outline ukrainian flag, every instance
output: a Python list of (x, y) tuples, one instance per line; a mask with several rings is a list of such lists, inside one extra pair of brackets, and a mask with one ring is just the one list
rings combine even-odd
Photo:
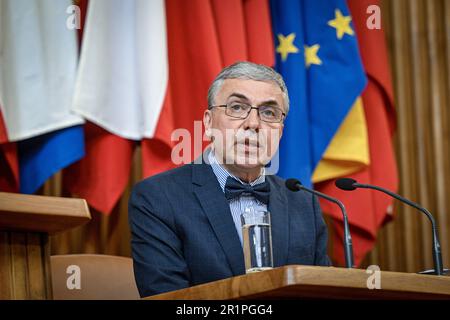
[(356, 171), (369, 164), (369, 157), (366, 125), (360, 95), (367, 84), (367, 80), (359, 54), (356, 37), (349, 12), (345, 1), (335, 0), (271, 0), (271, 13), (276, 52), (276, 68), (283, 76), (288, 87), (291, 104), (280, 146), (280, 166), (279, 175), (286, 178), (291, 177), (299, 178), (305, 186), (311, 186), (313, 182), (317, 182), (348, 174)]

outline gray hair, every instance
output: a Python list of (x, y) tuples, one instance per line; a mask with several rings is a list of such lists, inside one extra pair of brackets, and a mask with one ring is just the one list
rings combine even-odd
[(248, 62), (237, 62), (223, 69), (213, 81), (208, 91), (208, 106), (214, 105), (214, 100), (222, 85), (224, 80), (229, 79), (241, 79), (268, 82), (273, 82), (277, 84), (281, 90), (283, 94), (285, 109), (287, 114), (289, 110), (289, 100), (288, 91), (284, 81), (281, 75), (273, 69), (265, 65)]

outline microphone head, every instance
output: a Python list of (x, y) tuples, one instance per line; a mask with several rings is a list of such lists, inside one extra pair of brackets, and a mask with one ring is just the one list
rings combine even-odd
[(285, 186), (290, 190), (295, 192), (296, 191), (300, 190), (299, 185), (301, 186), (302, 185), (300, 181), (297, 179), (294, 178), (290, 178), (285, 181)]
[(343, 190), (350, 191), (357, 189), (357, 187), (353, 185), (358, 182), (357, 181), (353, 179), (349, 178), (339, 178), (341, 179), (337, 179), (335, 182), (336, 187)]

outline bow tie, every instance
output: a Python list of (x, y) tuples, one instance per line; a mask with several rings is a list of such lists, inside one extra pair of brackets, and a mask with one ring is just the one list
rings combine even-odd
[(227, 200), (230, 200), (240, 196), (242, 193), (246, 193), (250, 194), (256, 198), (256, 199), (265, 204), (268, 204), (269, 200), (270, 189), (270, 185), (266, 181), (260, 184), (254, 186), (248, 185), (243, 184), (238, 181), (230, 176), (227, 179), (225, 186), (225, 196)]

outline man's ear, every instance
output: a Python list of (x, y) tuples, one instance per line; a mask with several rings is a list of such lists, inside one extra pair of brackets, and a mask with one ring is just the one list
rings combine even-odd
[(205, 134), (208, 139), (211, 139), (211, 134), (212, 116), (212, 111), (210, 110), (205, 110), (203, 117), (203, 122), (205, 129)]
[(280, 137), (279, 135), (280, 139), (281, 140), (283, 134), (284, 128), (284, 123), (281, 123), (280, 132)]

